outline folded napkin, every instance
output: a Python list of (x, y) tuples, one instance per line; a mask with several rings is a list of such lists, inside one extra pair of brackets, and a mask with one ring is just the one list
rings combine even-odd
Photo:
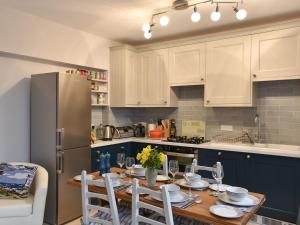
[(131, 187), (131, 183), (126, 183), (122, 185), (117, 187), (114, 187), (114, 191), (116, 192), (121, 191), (127, 189), (130, 185)]
[(187, 200), (186, 201), (177, 203), (174, 203), (170, 204), (174, 207), (179, 208), (186, 208), (192, 205), (193, 205), (196, 200), (196, 198), (192, 198)]

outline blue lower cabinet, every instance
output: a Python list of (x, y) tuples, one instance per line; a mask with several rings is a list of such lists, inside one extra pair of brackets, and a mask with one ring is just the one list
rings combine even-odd
[[(239, 153), (230, 152), (224, 151), (220, 151), (204, 149), (200, 149), (198, 153), (198, 164), (203, 166), (207, 166), (211, 167), (212, 166), (217, 162), (221, 162), (223, 166), (224, 170), (224, 176), (223, 183), (226, 184), (237, 186), (240, 184), (240, 167), (241, 161), (239, 160), (243, 159), (243, 155)], [(212, 174), (208, 172), (204, 171), (199, 173), (206, 178), (212, 178)]]
[(244, 166), (245, 170), (244, 182), (245, 182), (248, 189), (253, 192), (264, 193), (266, 196), (266, 201), (261, 210), (257, 213), (259, 214), (281, 220), (296, 223), (298, 208), (300, 201), (300, 159), (284, 157), (250, 154), (245, 154)]
[[(265, 194), (266, 200), (262, 208), (258, 213), (260, 215), (294, 223), (296, 222), (297, 212), (300, 201), (300, 159), (266, 155), (241, 153), (237, 152), (220, 151), (205, 149), (199, 149), (199, 156), (198, 160), (200, 165), (207, 166), (211, 166), (219, 161), (223, 164), (224, 170), (224, 178), (223, 183), (247, 188), (251, 192), (255, 192)], [(211, 174), (203, 173), (203, 177), (211, 176)]]

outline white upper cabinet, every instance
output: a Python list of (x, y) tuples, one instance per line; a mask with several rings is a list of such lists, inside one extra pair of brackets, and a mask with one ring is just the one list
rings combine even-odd
[(210, 107), (235, 107), (252, 106), (252, 87), (250, 69), (250, 64), (251, 42), (250, 36), (245, 36), (241, 37), (233, 38), (210, 42), (207, 43), (206, 54), (206, 71), (205, 94), (205, 106)]
[(188, 45), (177, 47), (171, 48), (169, 51), (169, 83), (171, 86), (192, 85), (203, 84), (205, 81), (205, 44), (194, 44), (192, 45)]
[(286, 29), (282, 30), (258, 34), (253, 36), (252, 41), (252, 63), (251, 67), (252, 73), (252, 80), (256, 81), (275, 80), (292, 79), (300, 78), (300, 28), (298, 27), (296, 28)]
[(128, 105), (134, 105), (138, 104), (139, 100), (138, 95), (139, 86), (138, 85), (138, 59), (138, 55), (136, 52), (130, 51), (126, 51), (126, 73), (125, 100), (125, 104)]
[(168, 90), (170, 89), (168, 86), (168, 50), (159, 50), (153, 51), (143, 52), (139, 54), (139, 75), (140, 73), (139, 80), (139, 98), (140, 96), (139, 104), (144, 105), (168, 105)]

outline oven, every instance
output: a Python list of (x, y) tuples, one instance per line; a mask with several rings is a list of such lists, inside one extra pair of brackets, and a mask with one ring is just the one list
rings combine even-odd
[(188, 147), (170, 146), (164, 146), (163, 148), (164, 154), (166, 154), (168, 158), (168, 162), (170, 160), (177, 160), (179, 165), (179, 174), (182, 174), (185, 170), (185, 166), (187, 165), (191, 165), (193, 161), (193, 159), (198, 159), (198, 150), (195, 148)]

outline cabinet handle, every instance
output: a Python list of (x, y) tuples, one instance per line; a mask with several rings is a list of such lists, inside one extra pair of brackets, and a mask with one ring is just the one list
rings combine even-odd
[(210, 102), (210, 100), (207, 100), (206, 103), (209, 104)]
[(204, 81), (204, 78), (201, 78), (201, 81)]
[(255, 74), (253, 74), (253, 78), (256, 78), (258, 76)]
[(222, 152), (218, 152), (218, 155), (221, 156), (222, 154)]
[(251, 158), (251, 155), (247, 155), (246, 158), (249, 159)]
[(100, 155), (100, 151), (96, 151), (97, 154)]
[(119, 148), (123, 149), (126, 147), (122, 146)]
[(167, 104), (167, 101), (163, 101), (163, 104)]
[(95, 161), (98, 163), (101, 161), (98, 159)]
[(136, 103), (139, 105), (142, 103), (139, 101)]

